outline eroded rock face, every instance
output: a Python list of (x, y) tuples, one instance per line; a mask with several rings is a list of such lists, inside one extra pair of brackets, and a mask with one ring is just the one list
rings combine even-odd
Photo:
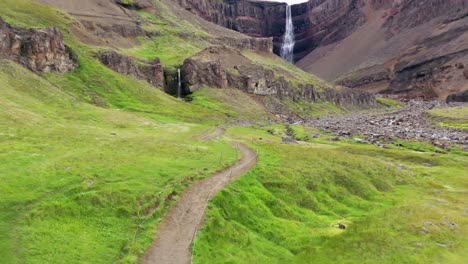
[(160, 88), (164, 88), (164, 76), (162, 64), (161, 64), (159, 59), (157, 58), (153, 60), (139, 60), (137, 61), (129, 57), (110, 50), (103, 53), (98, 56), (101, 62), (108, 67), (113, 70), (119, 73), (131, 76), (138, 79), (144, 80), (153, 86)]
[(295, 84), (288, 80), (283, 76), (276, 73), (272, 69), (267, 69), (244, 56), (240, 51), (231, 48), (215, 46), (217, 47), (211, 47), (185, 60), (182, 69), (184, 85), (189, 92), (193, 92), (204, 87), (219, 88), (236, 88), (251, 94), (263, 96), (269, 96), (281, 99), (289, 99), (294, 101), (305, 100), (313, 102), (328, 101), (341, 106), (359, 106), (364, 107), (375, 106), (376, 102), (374, 97), (368, 93), (360, 91), (344, 88), (319, 86), (309, 83), (303, 83)]
[(77, 67), (79, 63), (77, 55), (67, 46), (64, 43), (63, 35), (57, 28), (35, 29), (24, 29), (12, 26), (4, 21), (0, 17), (0, 56), (6, 58), (13, 60), (35, 72), (53, 72), (64, 73), (72, 71)]
[(215, 43), (215, 42), (212, 44), (219, 45), (227, 45), (234, 48), (242, 50), (252, 50), (256, 51), (269, 52), (269, 53), (273, 52), (273, 43), (272, 38), (229, 38), (225, 37), (225, 38), (220, 39), (219, 43)]
[(447, 97), (447, 103), (456, 102), (468, 102), (468, 90), (466, 90), (464, 91), (452, 94)]

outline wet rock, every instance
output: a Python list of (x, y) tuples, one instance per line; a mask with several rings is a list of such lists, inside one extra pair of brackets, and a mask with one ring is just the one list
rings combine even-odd
[(25, 29), (12, 26), (4, 21), (0, 17), (0, 57), (8, 58), (26, 67), (35, 72), (52, 72), (65, 73), (73, 71), (79, 64), (78, 56), (69, 47), (64, 44), (63, 34), (57, 28), (33, 29)]

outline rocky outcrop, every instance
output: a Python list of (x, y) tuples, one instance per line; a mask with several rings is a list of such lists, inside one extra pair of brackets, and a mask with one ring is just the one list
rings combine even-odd
[(374, 69), (368, 69), (358, 70), (349, 75), (342, 78), (334, 82), (337, 84), (350, 88), (356, 88), (364, 86), (372, 83), (390, 81), (392, 77), (390, 70), (386, 69), (378, 69), (372, 70)]
[(98, 55), (98, 57), (102, 63), (111, 69), (119, 73), (131, 76), (138, 79), (144, 80), (153, 86), (160, 88), (164, 88), (164, 75), (163, 68), (159, 59), (157, 58), (153, 60), (136, 60), (127, 56), (118, 53), (114, 51), (110, 50), (105, 52)]
[(211, 47), (185, 60), (182, 69), (184, 88), (189, 92), (193, 92), (204, 87), (221, 88), (235, 88), (240, 89), (247, 93), (263, 96), (270, 96), (281, 99), (288, 99), (293, 101), (306, 100), (312, 102), (328, 101), (344, 107), (351, 106), (369, 107), (376, 105), (375, 98), (368, 93), (345, 88), (329, 87), (325, 85), (303, 82), (299, 80), (295, 80), (286, 74), (282, 74), (258, 64), (244, 56), (240, 51), (226, 47)]
[[(454, 53), (446, 54), (439, 57), (435, 57), (418, 61), (403, 61), (395, 65), (394, 72), (394, 78), (392, 79), (388, 88), (385, 92), (392, 94), (405, 94), (405, 96), (412, 98), (421, 98), (426, 100), (439, 98), (439, 90), (441, 85), (447, 85), (452, 81), (459, 79), (460, 80), (457, 84), (458, 88), (461, 89), (467, 88), (466, 80), (463, 75), (463, 69), (460, 69), (450, 62), (452, 62), (458, 59), (465, 59), (468, 55), (468, 49)], [(464, 67), (463, 63), (459, 64)]]
[(77, 55), (69, 47), (65, 45), (62, 33), (57, 28), (35, 29), (25, 29), (12, 26), (4, 21), (0, 17), (0, 57), (11, 59), (35, 72), (51, 72), (66, 73), (75, 69), (79, 63)]
[(446, 103), (457, 102), (468, 102), (468, 90), (466, 90), (461, 92), (460, 92), (449, 95), (446, 100), (448, 102)]
[(151, 0), (113, 0), (115, 3), (125, 8), (132, 10), (149, 10), (154, 9), (154, 5), (151, 2)]
[(233, 38), (225, 37), (221, 39), (216, 39), (212, 41), (213, 44), (218, 45), (226, 45), (238, 49), (243, 50), (247, 50), (245, 49), (264, 52), (269, 52), (269, 53), (273, 52), (273, 38)]

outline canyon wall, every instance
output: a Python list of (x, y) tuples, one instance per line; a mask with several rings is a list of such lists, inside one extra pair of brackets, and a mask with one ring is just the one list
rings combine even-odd
[[(468, 8), (468, 2), (464, 0), (313, 0), (292, 6), (292, 12), (296, 42), (294, 56), (298, 66), (329, 81), (338, 80), (340, 84), (387, 93), (395, 93), (410, 97), (421, 97), (427, 99), (444, 98), (449, 94), (468, 89), (466, 82), (456, 65), (468, 65), (468, 60), (466, 55)], [(191, 12), (209, 21), (254, 37), (272, 37), (274, 44), (273, 50), (278, 55), (285, 29), (285, 3), (244, 0), (179, 0), (180, 5)]]
[[(274, 45), (274, 52), (278, 54), (282, 43), (282, 37), (285, 31), (286, 5), (283, 3), (240, 0), (228, 0), (224, 1), (212, 0), (178, 0), (181, 6), (207, 20), (217, 24), (253, 37), (273, 37)], [(292, 6), (292, 13), (295, 30), (296, 45), (295, 50), (295, 61), (298, 61), (316, 47), (339, 40), (347, 36), (355, 28), (361, 24), (363, 20), (363, 16), (359, 9), (359, 0), (315, 0), (301, 4)]]

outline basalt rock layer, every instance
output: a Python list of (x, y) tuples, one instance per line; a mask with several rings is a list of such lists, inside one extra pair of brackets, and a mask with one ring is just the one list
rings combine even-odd
[[(285, 31), (286, 9), (286, 3), (267, 2), (240, 0), (228, 0), (224, 1), (212, 0), (178, 0), (181, 6), (202, 17), (209, 21), (254, 37), (273, 37), (274, 41), (274, 50), (278, 55), (282, 42), (282, 37)], [(292, 6), (292, 13), (295, 30), (295, 37), (296, 41), (295, 52), (295, 61), (299, 60), (316, 47), (339, 40), (350, 34), (363, 20), (363, 16), (358, 7), (359, 0), (316, 0), (301, 4)]]
[(238, 50), (226, 47), (215, 46), (207, 49), (185, 60), (182, 70), (184, 84), (184, 88), (189, 92), (193, 92), (204, 87), (219, 88), (235, 88), (240, 89), (247, 93), (262, 96), (269, 96), (280, 99), (286, 99), (294, 101), (305, 100), (311, 102), (319, 102), (328, 101), (340, 106), (347, 107), (351, 106), (364, 107), (372, 107), (376, 105), (375, 98), (370, 93), (339, 87), (331, 87), (325, 84), (310, 83), (292, 79), (293, 78), (263, 66), (251, 60), (245, 56)]
[(157, 58), (153, 60), (136, 60), (127, 56), (118, 53), (114, 51), (110, 50), (103, 53), (99, 54), (99, 58), (102, 63), (111, 69), (119, 73), (131, 76), (135, 78), (147, 81), (150, 84), (156, 87), (160, 88), (164, 88), (164, 74), (162, 65), (159, 59)]
[(0, 57), (8, 58), (26, 67), (35, 72), (52, 72), (65, 73), (73, 70), (79, 65), (78, 57), (69, 47), (65, 45), (62, 33), (57, 28), (35, 29), (25, 29), (12, 26), (0, 18)]
[[(464, 52), (467, 43), (468, 3), (463, 0), (312, 0), (304, 3), (291, 6), (296, 43), (294, 52), (297, 65), (305, 70), (329, 81), (340, 79), (340, 83), (351, 87), (401, 95), (405, 97), (421, 97), (425, 99), (444, 98), (453, 93), (468, 89), (467, 85), (463, 83), (455, 64), (468, 64), (468, 60)], [(285, 19), (286, 7), (284, 3), (266, 2), (247, 0), (179, 0), (180, 5), (195, 14), (209, 21), (254, 37), (272, 37), (274, 41), (274, 52), (279, 54), (285, 27)]]

